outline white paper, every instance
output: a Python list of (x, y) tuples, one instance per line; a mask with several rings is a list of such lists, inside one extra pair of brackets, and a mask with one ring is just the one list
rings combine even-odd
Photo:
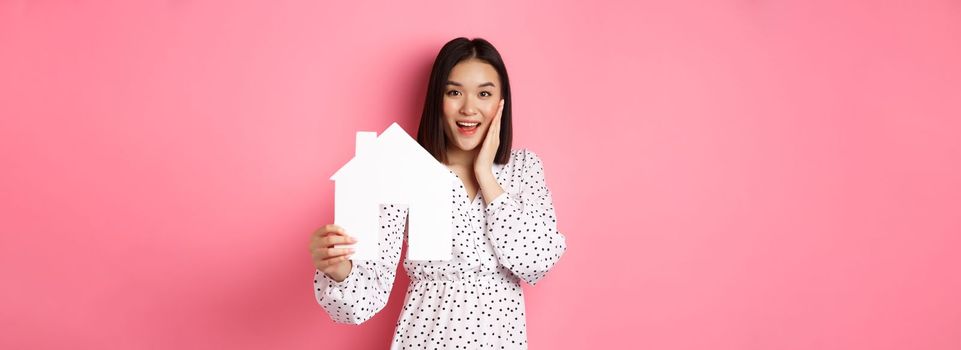
[(358, 239), (351, 260), (370, 260), (379, 257), (380, 226), (379, 215), (380, 204), (396, 204), (407, 205), (409, 209), (408, 243), (407, 258), (411, 260), (451, 260), (453, 226), (452, 211), (453, 187), (452, 176), (447, 167), (439, 162), (397, 124), (393, 122), (379, 137), (373, 132), (357, 132), (355, 157), (338, 170), (331, 178), (335, 183), (335, 224), (343, 228), (347, 234)]

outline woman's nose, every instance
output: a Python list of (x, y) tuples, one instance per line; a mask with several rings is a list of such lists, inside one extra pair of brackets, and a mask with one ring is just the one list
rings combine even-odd
[(476, 108), (474, 107), (472, 102), (468, 101), (465, 101), (461, 108), (461, 114), (469, 116), (476, 114), (477, 112)]

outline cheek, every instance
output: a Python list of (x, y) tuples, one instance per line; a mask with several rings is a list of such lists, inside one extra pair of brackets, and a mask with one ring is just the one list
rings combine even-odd
[(443, 109), (444, 117), (445, 121), (451, 122), (458, 113), (458, 107), (453, 103), (446, 100), (443, 105)]
[(494, 117), (495, 117), (498, 110), (498, 103), (491, 103), (491, 104), (487, 106), (486, 120), (488, 121), (492, 121)]

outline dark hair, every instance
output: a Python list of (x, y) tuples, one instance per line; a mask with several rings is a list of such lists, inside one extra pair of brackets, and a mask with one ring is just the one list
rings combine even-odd
[(505, 65), (499, 53), (492, 44), (481, 38), (470, 39), (459, 37), (448, 42), (442, 47), (437, 56), (433, 65), (428, 84), (424, 107), (419, 126), (417, 137), (417, 142), (439, 161), (446, 164), (447, 160), (447, 143), (443, 127), (443, 100), (447, 81), (451, 70), (456, 64), (469, 59), (479, 59), (489, 64), (497, 71), (501, 84), (501, 93), (504, 103), (501, 119), (501, 125), (499, 147), (495, 156), (494, 162), (498, 164), (506, 164), (510, 158), (512, 134), (510, 85)]

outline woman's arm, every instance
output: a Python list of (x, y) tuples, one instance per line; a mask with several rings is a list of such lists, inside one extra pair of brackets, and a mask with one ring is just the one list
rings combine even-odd
[(557, 230), (556, 219), (550, 191), (546, 185), (543, 166), (538, 156), (530, 150), (524, 150), (523, 161), (518, 163), (522, 170), (523, 181), (519, 194), (505, 192), (497, 183), (493, 176), (478, 179), (485, 198), (492, 198), (485, 209), (487, 217), (487, 234), (493, 243), (499, 262), (510, 270), (517, 276), (532, 285), (536, 284), (555, 264), (566, 250), (566, 237)]
[(352, 267), (343, 281), (338, 282), (319, 271), (315, 272), (314, 280), (315, 296), (317, 301), (335, 322), (349, 324), (360, 324), (371, 318), (386, 305), (394, 281), (406, 227), (407, 209), (397, 205), (389, 205), (381, 209), (380, 217), (381, 229), (386, 233), (378, 245), (381, 254), (377, 259), (366, 261), (353, 261)]

